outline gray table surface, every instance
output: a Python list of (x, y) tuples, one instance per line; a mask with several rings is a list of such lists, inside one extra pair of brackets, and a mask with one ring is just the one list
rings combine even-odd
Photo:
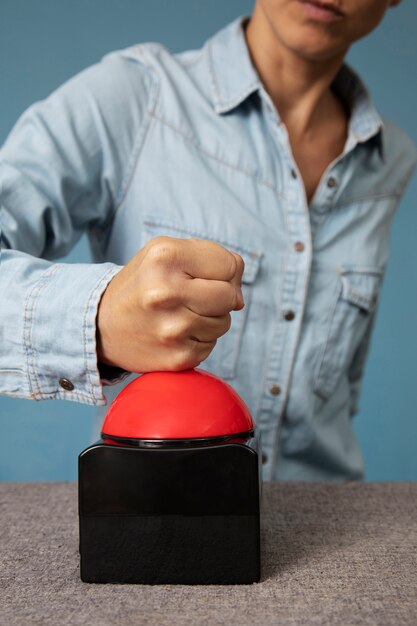
[(52, 625), (124, 626), (148, 624), (162, 625), (252, 625), (287, 624), (347, 626), (351, 624), (417, 625), (417, 483), (382, 483), (324, 484), (264, 483), (264, 502), (262, 580), (258, 584), (238, 586), (183, 586), (95, 585), (82, 583), (79, 578), (77, 487), (74, 483), (11, 484), (3, 482), (0, 486), (1, 521), (0, 622), (1, 626)]

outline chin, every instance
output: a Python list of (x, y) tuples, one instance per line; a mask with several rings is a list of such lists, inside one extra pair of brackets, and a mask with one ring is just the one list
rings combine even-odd
[(344, 57), (348, 50), (349, 46), (337, 36), (332, 36), (326, 33), (318, 32), (315, 28), (314, 31), (305, 33), (298, 37), (286, 38), (283, 41), (284, 45), (296, 55), (306, 60), (315, 61), (327, 61), (336, 58)]

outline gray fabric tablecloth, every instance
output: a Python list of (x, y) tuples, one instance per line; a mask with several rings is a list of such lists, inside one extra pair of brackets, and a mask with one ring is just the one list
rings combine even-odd
[(79, 577), (77, 487), (73, 483), (29, 484), (4, 484), (0, 485), (1, 519), (0, 625), (4, 626), (83, 625), (95, 626), (120, 625), (250, 625), (266, 626), (271, 624), (308, 625), (323, 624), (348, 626), (352, 624), (417, 625), (417, 483), (369, 484), (322, 484), (264, 483), (264, 505), (262, 579), (260, 583), (240, 586), (181, 586), (95, 585), (82, 583)]

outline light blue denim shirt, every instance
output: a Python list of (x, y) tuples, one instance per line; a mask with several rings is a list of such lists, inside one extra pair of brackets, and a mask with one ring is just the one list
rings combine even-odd
[[(39, 400), (55, 398), (104, 405), (103, 385), (114, 381), (101, 378), (96, 359), (95, 320), (99, 299), (110, 279), (150, 238), (160, 235), (209, 239), (241, 254), (245, 262), (243, 285), (246, 308), (232, 314), (233, 324), (202, 366), (228, 380), (246, 401), (262, 434), (265, 478), (311, 480), (360, 478), (363, 471), (361, 453), (352, 430), (352, 415), (356, 412), (363, 368), (387, 259), (392, 218), (417, 159), (413, 144), (399, 129), (379, 118), (361, 81), (346, 65), (334, 84), (350, 111), (349, 131), (343, 154), (328, 167), (309, 206), (285, 129), (251, 62), (240, 17), (209, 39), (201, 49), (172, 54), (159, 43), (144, 43), (109, 55), (62, 86), (46, 100), (31, 106), (14, 127), (1, 152), (1, 211), (2, 245), (0, 280), (0, 393)], [(90, 264), (61, 264), (52, 261), (68, 252), (84, 231), (88, 232), (94, 262)], [(60, 378), (71, 380), (74, 390), (60, 387)]]

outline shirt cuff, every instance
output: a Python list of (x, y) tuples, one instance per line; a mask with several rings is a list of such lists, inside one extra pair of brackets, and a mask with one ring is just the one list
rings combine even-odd
[(24, 334), (24, 343), (26, 356), (27, 374), (32, 398), (39, 400), (50, 399), (62, 399), (100, 406), (106, 405), (106, 399), (103, 393), (103, 384), (113, 384), (126, 378), (129, 373), (113, 368), (112, 376), (101, 378), (97, 361), (96, 342), (96, 320), (98, 305), (104, 291), (111, 279), (122, 267), (110, 263), (100, 264), (57, 264), (51, 265), (33, 287), (27, 297), (25, 305)]

